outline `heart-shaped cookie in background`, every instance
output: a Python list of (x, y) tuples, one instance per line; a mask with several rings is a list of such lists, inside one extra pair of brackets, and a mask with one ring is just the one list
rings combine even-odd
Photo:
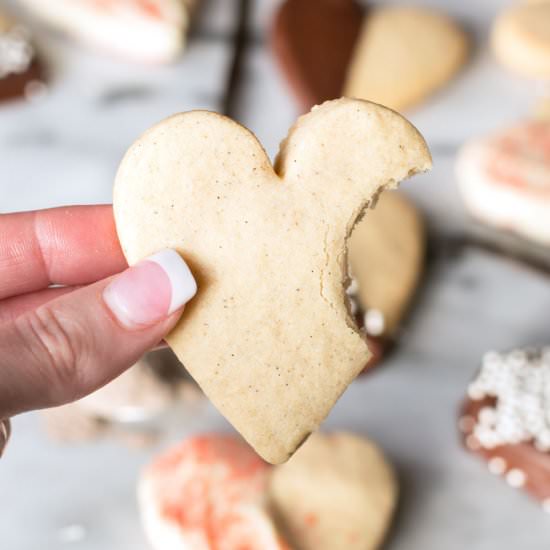
[(550, 245), (550, 120), (539, 119), (527, 121), (489, 136), (476, 139), (465, 144), (457, 157), (456, 170), (457, 182), (466, 207), (474, 217), (489, 225), (503, 230), (510, 231), (545, 246)]
[(451, 19), (438, 11), (419, 7), (371, 7), (364, 13), (358, 3), (352, 0), (285, 0), (275, 14), (271, 35), (272, 47), (281, 69), (287, 78), (302, 107), (306, 110), (315, 104), (344, 95), (373, 101), (397, 110), (412, 107), (443, 86), (455, 75), (467, 60), (468, 50), (468, 38), (462, 29)]
[(367, 99), (397, 110), (409, 108), (419, 103), (449, 82), (465, 64), (468, 56), (468, 39), (463, 30), (449, 17), (431, 9), (407, 6), (373, 9), (365, 20), (349, 69), (343, 95)]
[(522, 76), (550, 81), (550, 2), (546, 1), (516, 5), (502, 12), (496, 19), (492, 30), (491, 41), (495, 55), (504, 66)]
[(405, 195), (396, 191), (385, 191), (379, 197), (375, 207), (355, 227), (349, 240), (349, 260), (352, 283), (348, 288), (348, 294), (352, 302), (352, 309), (359, 325), (365, 330), (373, 356), (367, 367), (373, 366), (377, 357), (379, 360), (385, 349), (395, 341), (402, 321), (405, 316), (416, 291), (423, 269), (425, 253), (425, 237), (424, 224), (418, 211)]
[(348, 280), (345, 243), (356, 221), (374, 197), (410, 175), (431, 168), (431, 158), (424, 139), (408, 121), (389, 109), (361, 100), (342, 99), (323, 104), (299, 119), (282, 145), (274, 168), (254, 135), (236, 123), (217, 114), (201, 111), (174, 115), (148, 131), (129, 149), (118, 171), (114, 192), (114, 211), (119, 239), (130, 265), (164, 248), (174, 248), (184, 256), (198, 282), (199, 292), (166, 340), (209, 398), (266, 461), (283, 463), (318, 426), (348, 385), (361, 371), (370, 357), (365, 341), (349, 312), (344, 286)]
[(397, 500), (397, 487), (395, 475), (379, 449), (367, 439), (347, 433), (323, 434), (318, 433), (311, 437), (289, 463), (274, 468), (261, 461), (247, 445), (236, 437), (214, 434), (193, 436), (157, 458), (143, 472), (139, 480), (138, 493), (141, 514), (146, 533), (153, 547), (160, 550), (205, 550), (209, 548), (264, 550), (331, 550), (342, 548), (353, 550), (373, 550), (380, 545), (389, 526)]
[(103, 52), (135, 62), (152, 63), (167, 63), (175, 60), (184, 48), (192, 10), (198, 0), (30, 0), (19, 0), (32, 14), (72, 37)]
[(485, 460), (491, 474), (502, 476), (511, 487), (524, 490), (540, 502), (544, 510), (550, 513), (550, 424), (548, 420), (548, 401), (550, 397), (550, 348), (514, 349), (505, 353), (489, 352), (484, 356), (481, 368), (468, 387), (467, 396), (459, 417), (459, 429), (466, 448)]
[(271, 476), (269, 493), (272, 511), (283, 535), (295, 550), (331, 550), (343, 548), (351, 550), (374, 550), (380, 546), (389, 528), (398, 497), (397, 481), (392, 468), (378, 448), (367, 439), (347, 433), (322, 434), (316, 432), (286, 464), (274, 468)]
[(32, 42), (30, 30), (21, 24), (0, 13), (0, 102), (20, 98), (31, 99), (44, 88), (44, 71), (41, 63), (36, 53), (35, 47)]

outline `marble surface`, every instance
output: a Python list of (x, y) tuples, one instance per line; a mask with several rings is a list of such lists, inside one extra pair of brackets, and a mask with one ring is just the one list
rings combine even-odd
[[(484, 350), (548, 341), (550, 321), (550, 282), (529, 269), (473, 248), (456, 255), (440, 255), (432, 262), (398, 350), (379, 369), (355, 382), (341, 399), (326, 422), (328, 428), (353, 430), (370, 435), (386, 450), (401, 478), (401, 504), (386, 549), (463, 550), (542, 550), (550, 547), (550, 518), (536, 504), (489, 473), (483, 463), (461, 450), (456, 431), (456, 409)], [(0, 106), (0, 213), (68, 204), (110, 202), (113, 176), (121, 156), (133, 139), (150, 125), (173, 112), (197, 108), (217, 109), (221, 98), (229, 57), (228, 40), (232, 29), (234, 1), (206, 0), (184, 58), (176, 66), (155, 68), (120, 64), (70, 44), (61, 37), (38, 28), (36, 34), (53, 72), (49, 96), (34, 104), (16, 103)], [(13, 440), (0, 466), (0, 549), (25, 550), (74, 548), (80, 550), (148, 548), (140, 528), (134, 494), (137, 472), (154, 451), (132, 451), (111, 441), (93, 445), (59, 446), (47, 441), (36, 413), (15, 418)], [(535, 86), (508, 74), (495, 63), (487, 46), (487, 33), (493, 16), (508, 2), (496, 0), (466, 1), (407, 1), (444, 8), (462, 20), (476, 40), (469, 65), (449, 87), (421, 107), (407, 113), (427, 138), (434, 154), (434, 170), (404, 187), (424, 212), (432, 234), (457, 234), (469, 225), (454, 185), (453, 156), (463, 140), (526, 116), (531, 110), (538, 93)], [(260, 0), (255, 3), (253, 43), (249, 52), (238, 118), (258, 135), (272, 157), (298, 113), (265, 45), (265, 33), (275, 1)], [(210, 405), (183, 421), (180, 433), (231, 428)], [(14, 2), (3, 2), (16, 10)]]

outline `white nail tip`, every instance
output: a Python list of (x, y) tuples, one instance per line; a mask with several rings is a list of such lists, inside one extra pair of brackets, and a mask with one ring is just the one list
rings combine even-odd
[(164, 271), (167, 275), (170, 281), (172, 290), (172, 294), (169, 315), (179, 309), (195, 296), (197, 289), (197, 284), (187, 264), (181, 256), (175, 250), (169, 249), (165, 249), (147, 258), (147, 261), (151, 261), (157, 263)]

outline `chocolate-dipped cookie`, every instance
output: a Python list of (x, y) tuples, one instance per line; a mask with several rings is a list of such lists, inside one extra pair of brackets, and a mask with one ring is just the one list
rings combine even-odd
[(540, 502), (546, 512), (550, 511), (550, 348), (537, 349), (518, 349), (503, 353), (489, 352), (483, 358), (481, 369), (468, 388), (467, 398), (461, 410), (459, 421), (459, 428), (466, 448), (486, 460), (490, 472), (503, 477), (510, 486), (523, 489)]
[(282, 3), (276, 15), (272, 27), (271, 38), (272, 48), (281, 68), (298, 100), (305, 110), (309, 110), (312, 106), (341, 96), (343, 83), (346, 77), (348, 63), (352, 56), (360, 32), (363, 19), (363, 11), (355, 0), (290, 0)]
[(347, 293), (350, 299), (350, 306), (358, 324), (366, 333), (373, 356), (367, 365), (367, 369), (378, 363), (391, 345), (397, 340), (400, 327), (416, 291), (423, 268), (425, 253), (425, 237), (424, 224), (418, 211), (405, 195), (396, 191), (386, 191), (381, 194), (374, 209), (357, 224), (353, 231), (348, 244), (348, 254), (349, 270), (352, 277)]
[(281, 69), (305, 111), (315, 104), (344, 95), (373, 101), (397, 110), (415, 105), (443, 86), (453, 77), (466, 61), (468, 52), (468, 40), (466, 35), (452, 19), (434, 10), (418, 7), (403, 6), (377, 7), (364, 12), (357, 1), (350, 0), (286, 0), (275, 15), (271, 36), (273, 50)]
[(0, 102), (23, 97), (32, 97), (33, 89), (43, 80), (44, 74), (42, 67), (37, 57), (34, 45), (32, 43), (29, 30), (25, 27), (11, 20), (0, 14)]

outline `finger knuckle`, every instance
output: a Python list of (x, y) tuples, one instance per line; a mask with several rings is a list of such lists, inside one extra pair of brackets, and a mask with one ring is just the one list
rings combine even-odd
[(78, 388), (82, 371), (80, 364), (85, 354), (83, 348), (84, 339), (78, 324), (64, 316), (52, 307), (45, 305), (28, 315), (18, 318), (18, 329), (23, 335), (24, 341), (28, 342), (32, 352), (38, 363), (44, 370), (43, 374), (48, 383), (48, 388), (54, 399), (57, 394), (67, 395), (67, 390), (76, 392), (76, 388)]

